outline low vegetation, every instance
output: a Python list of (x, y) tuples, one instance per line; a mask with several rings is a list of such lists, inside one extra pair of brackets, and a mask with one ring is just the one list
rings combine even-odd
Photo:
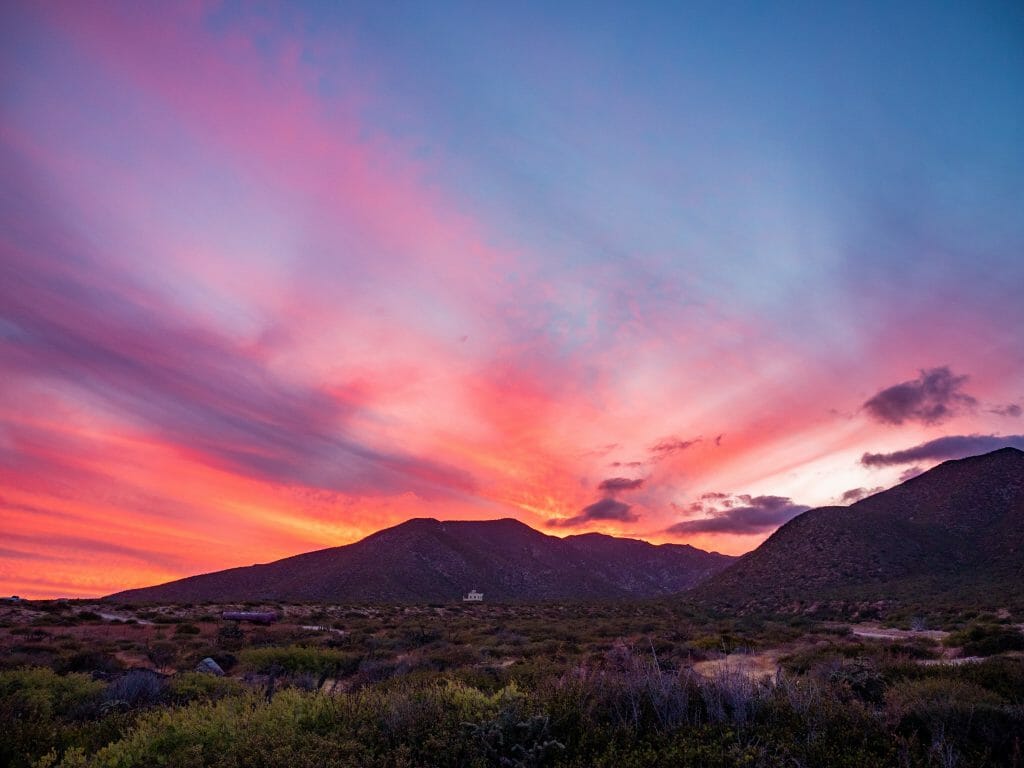
[[(794, 617), (714, 617), (678, 605), (654, 604), (382, 607), (305, 605), (257, 606), (280, 612), (282, 620), (267, 627), (219, 621), (220, 605), (120, 607), (121, 621), (74, 618), (88, 608), (52, 611), (31, 604), (3, 616), (0, 682), (0, 765), (47, 768), (81, 766), (327, 766), (350, 767), (477, 766), (483, 767), (778, 766), (1024, 766), (1024, 662), (1016, 616), (928, 617), (884, 640), (866, 636), (864, 626)], [(214, 660), (225, 676), (194, 671), (206, 657)]]

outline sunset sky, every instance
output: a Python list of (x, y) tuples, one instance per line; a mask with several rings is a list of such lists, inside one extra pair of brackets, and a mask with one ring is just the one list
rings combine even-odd
[(0, 595), (89, 596), (349, 542), (409, 518), (484, 519), (512, 516), (553, 535), (598, 531), (741, 554), (806, 507), (847, 503), (946, 459), (1024, 443), (1024, 9), (1019, 2), (967, 3), (668, 3), (311, 3), (307, 4), (3, 2), (0, 22)]

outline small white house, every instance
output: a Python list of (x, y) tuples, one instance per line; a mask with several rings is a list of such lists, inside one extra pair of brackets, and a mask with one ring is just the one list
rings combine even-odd
[(483, 602), (483, 593), (475, 590), (471, 590), (468, 594), (463, 597), (463, 602)]

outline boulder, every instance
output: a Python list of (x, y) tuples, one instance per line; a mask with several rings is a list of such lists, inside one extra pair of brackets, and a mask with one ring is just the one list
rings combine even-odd
[(197, 672), (221, 676), (225, 675), (224, 671), (216, 661), (209, 657), (206, 657), (197, 665), (196, 670)]

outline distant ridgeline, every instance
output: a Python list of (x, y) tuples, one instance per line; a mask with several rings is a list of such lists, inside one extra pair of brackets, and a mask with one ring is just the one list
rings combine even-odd
[(462, 601), (468, 590), (487, 595), (487, 602), (554, 600), (612, 600), (672, 595), (693, 586), (730, 564), (736, 558), (675, 544), (654, 545), (642, 541), (589, 534), (560, 538), (543, 534), (514, 519), (442, 522), (434, 519), (417, 519), (380, 531), (354, 544), (299, 555), (268, 564), (236, 568), (112, 595), (109, 599), (127, 602), (231, 602), (256, 601), (405, 602), (416, 603)]
[(488, 595), (488, 602), (552, 600), (612, 600), (684, 594), (680, 598), (710, 609), (737, 612), (872, 613), (894, 606), (974, 606), (996, 609), (1024, 604), (1024, 452), (1009, 447), (982, 456), (950, 461), (893, 488), (846, 507), (824, 507), (805, 512), (784, 525), (757, 549), (738, 559), (684, 545), (660, 545), (596, 534), (553, 538), (512, 519), (469, 522), (416, 519), (376, 533), (354, 544), (295, 556), (268, 564), (236, 568), (111, 595), (110, 600), (169, 602), (217, 601), (444, 602), (461, 601), (469, 589)]

